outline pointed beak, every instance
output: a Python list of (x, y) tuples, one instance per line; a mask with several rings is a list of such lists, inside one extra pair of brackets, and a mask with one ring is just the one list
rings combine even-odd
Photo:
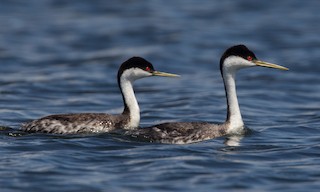
[(156, 76), (171, 77), (180, 77), (180, 75), (168, 73), (158, 71), (154, 71), (150, 73), (153, 75), (151, 76)]
[(289, 70), (288, 68), (278, 65), (262, 61), (258, 60), (255, 60), (252, 62), (258, 66), (272, 68), (283, 70)]

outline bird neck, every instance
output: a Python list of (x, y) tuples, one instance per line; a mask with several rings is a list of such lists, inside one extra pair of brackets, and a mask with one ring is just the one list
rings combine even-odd
[(125, 115), (129, 115), (129, 120), (126, 127), (124, 128), (130, 129), (138, 127), (140, 122), (140, 111), (139, 106), (134, 93), (132, 82), (131, 80), (124, 77), (125, 78), (120, 78), (120, 87), (123, 98), (124, 106), (124, 110), (122, 114)]
[(235, 80), (236, 74), (236, 70), (234, 69), (224, 69), (222, 73), (223, 78), (225, 87), (227, 102), (227, 118), (225, 123), (228, 125), (227, 133), (229, 134), (234, 133), (238, 133), (243, 130), (244, 125), (241, 114), (237, 97), (236, 90), (236, 84)]

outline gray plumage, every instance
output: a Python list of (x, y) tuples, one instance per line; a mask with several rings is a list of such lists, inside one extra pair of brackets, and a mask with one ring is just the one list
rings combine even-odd
[(112, 115), (100, 113), (83, 113), (81, 114), (68, 114), (52, 115), (41, 118), (22, 125), (22, 130), (29, 132), (56, 133), (54, 134), (71, 134), (86, 133), (90, 133), (109, 132), (115, 129), (123, 128), (127, 124), (129, 119), (130, 119), (128, 114)]
[(197, 142), (214, 138), (226, 135), (226, 128), (227, 124), (212, 124), (205, 122), (175, 122), (173, 123), (164, 123), (149, 127), (131, 130), (126, 131), (126, 135), (139, 139), (144, 140), (151, 142), (161, 143), (176, 144), (184, 144)]

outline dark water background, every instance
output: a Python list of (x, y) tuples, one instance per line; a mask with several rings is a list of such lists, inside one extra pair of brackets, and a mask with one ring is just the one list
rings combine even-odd
[[(98, 1), (72, 0), (68, 1), (58, 0), (1, 0), (0, 8), (0, 125), (13, 128), (0, 128), (0, 191), (221, 191), (318, 191), (320, 187), (320, 35), (320, 1), (315, 0), (253, 1), (184, 0), (166, 1), (154, 0), (146, 1), (118, 0)], [(105, 134), (86, 136), (60, 136), (40, 134), (23, 134), (16, 131), (21, 123), (50, 114), (63, 113), (97, 112), (118, 113), (122, 111), (122, 101), (115, 78), (119, 65), (128, 58), (135, 55), (144, 57), (153, 63), (157, 70), (182, 74), (181, 79), (153, 78), (136, 81), (135, 87), (141, 110), (141, 125), (145, 126), (168, 121), (205, 121), (222, 122), (225, 118), (226, 108), (223, 85), (220, 75), (218, 62), (225, 49), (239, 43), (245, 44), (255, 52), (258, 58), (288, 67), (291, 71), (282, 71), (264, 68), (253, 68), (240, 71), (237, 77), (238, 95), (244, 122), (253, 131), (238, 141), (239, 146), (227, 146), (225, 137), (199, 143), (186, 145), (171, 145), (155, 144), (129, 140), (120, 136)]]

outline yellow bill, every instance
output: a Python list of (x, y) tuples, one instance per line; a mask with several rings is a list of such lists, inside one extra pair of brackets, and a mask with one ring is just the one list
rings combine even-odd
[(258, 60), (254, 60), (253, 63), (254, 63), (258, 66), (272, 68), (283, 70), (289, 70), (288, 68), (278, 65), (262, 61)]
[(153, 76), (157, 76), (170, 77), (180, 77), (180, 75), (174, 74), (163, 72), (157, 71), (153, 71), (152, 74)]

